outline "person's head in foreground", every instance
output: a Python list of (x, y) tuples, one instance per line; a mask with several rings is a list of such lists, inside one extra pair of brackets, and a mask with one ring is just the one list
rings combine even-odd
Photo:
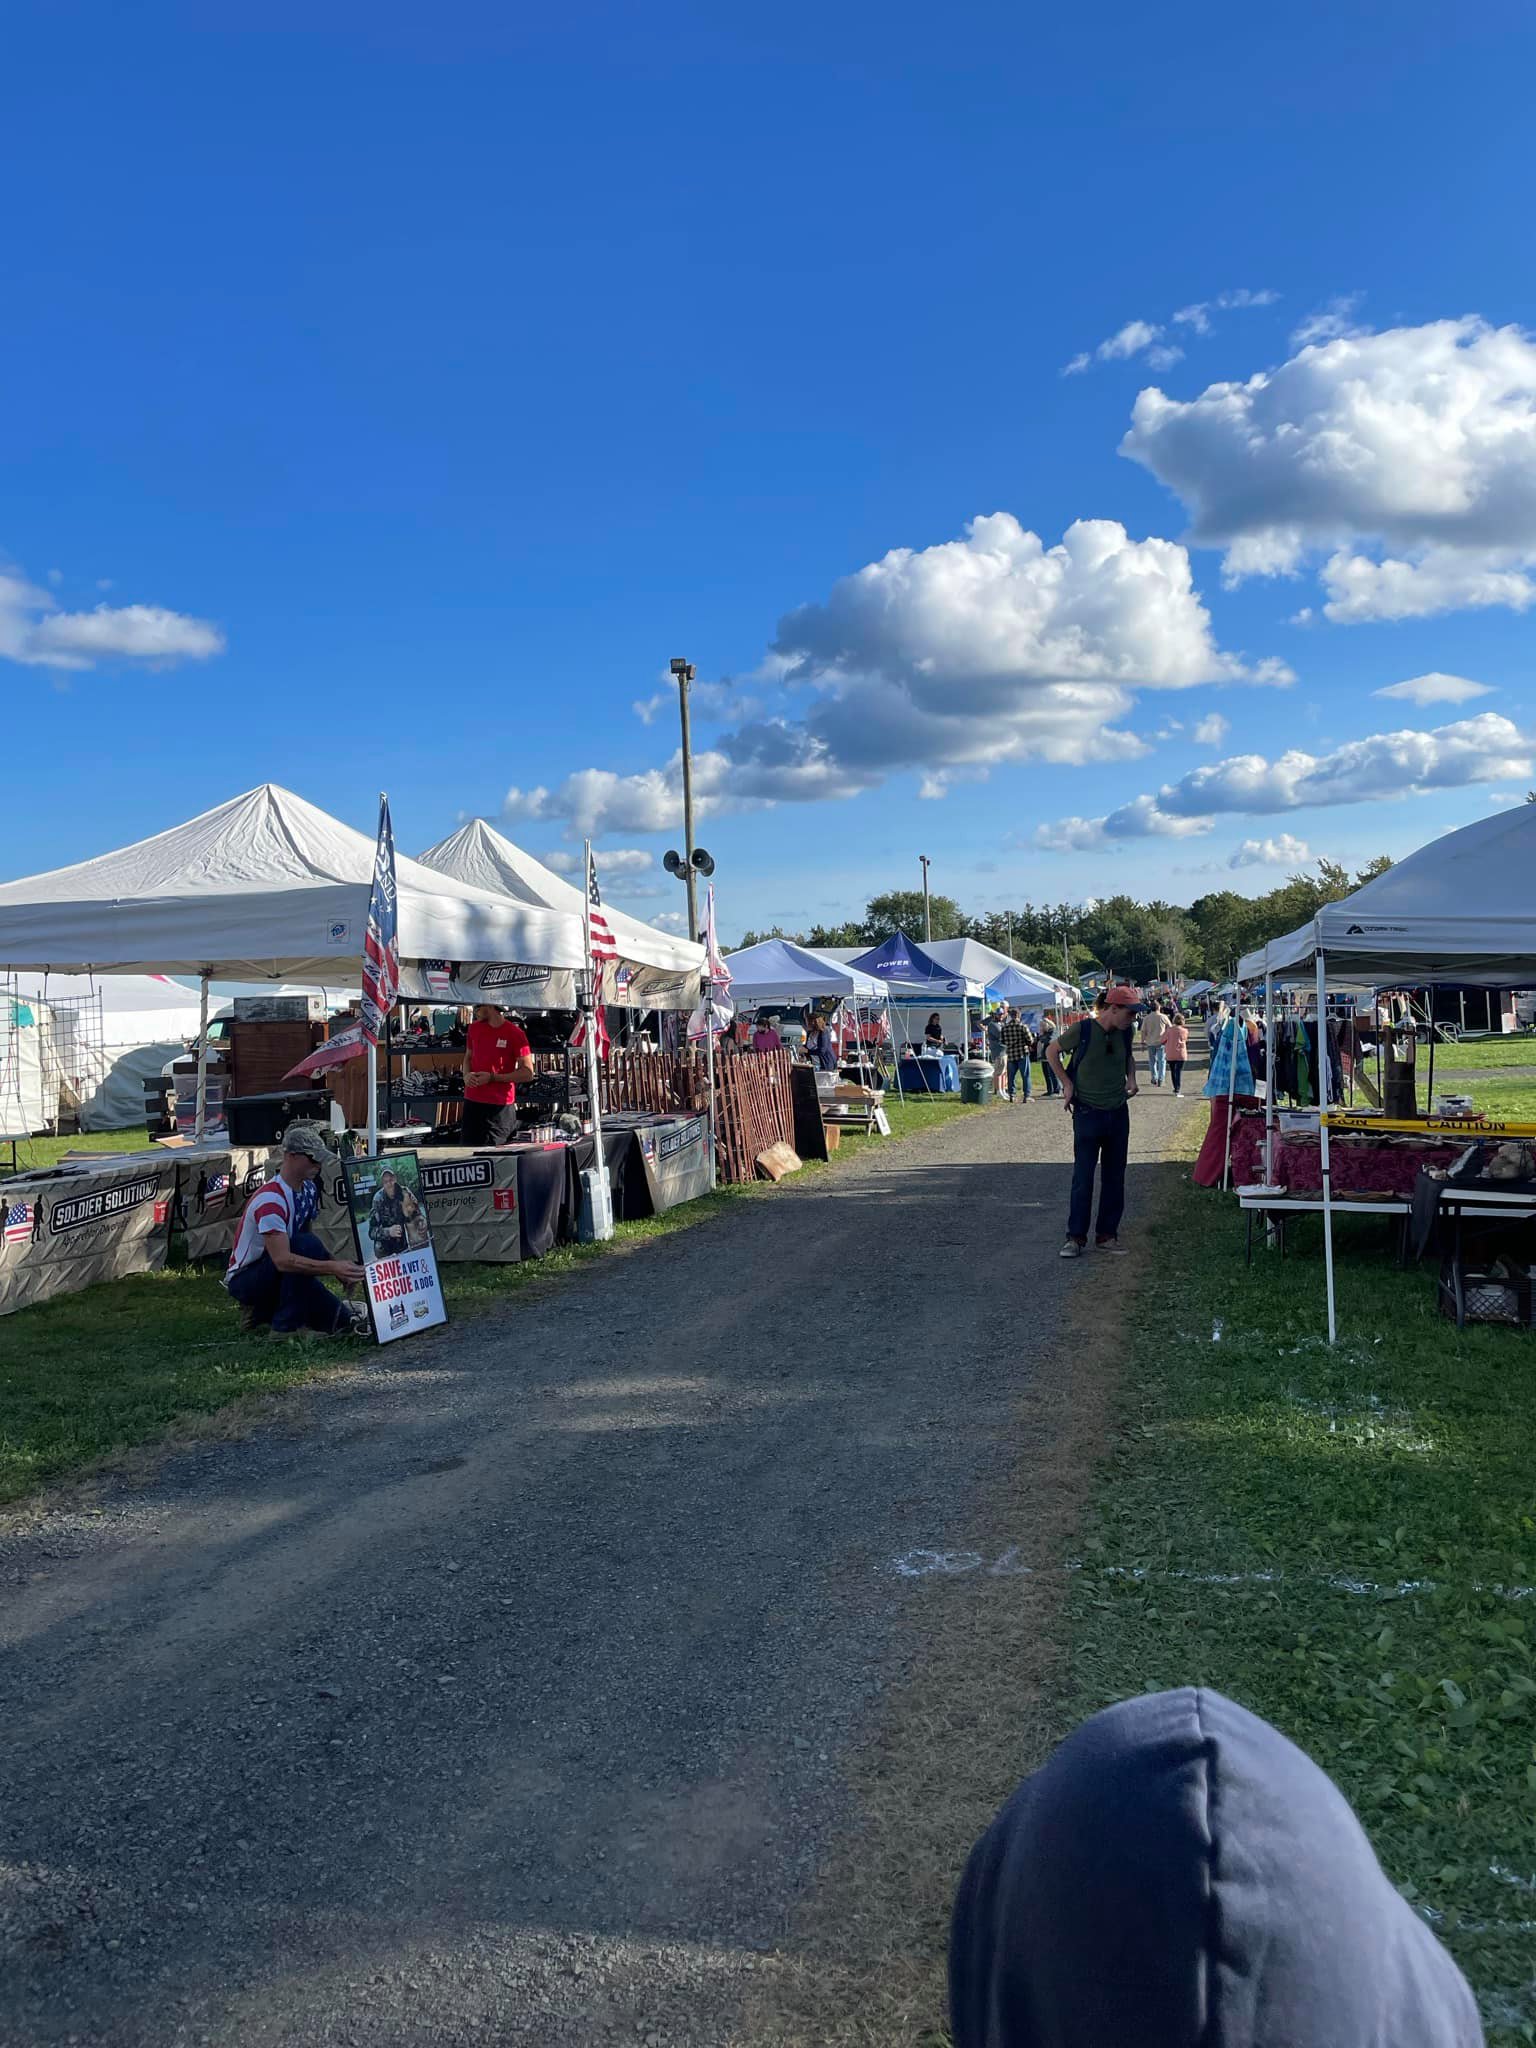
[(1481, 2048), (1483, 2037), (1472, 1993), (1451, 1958), (1386, 1877), (1346, 1799), (1314, 1762), (1269, 1724), (1213, 1691), (1183, 1689), (1127, 1700), (1089, 1719), (1016, 1791), (973, 1851), (959, 1886), (951, 1930), (949, 1977), (953, 2048)]
[(294, 1125), (285, 1133), (282, 1143), (283, 1147), (282, 1176), (296, 1187), (317, 1176), (323, 1169), (331, 1156), (318, 1131), (312, 1126)]
[(1099, 1023), (1106, 1029), (1122, 1028), (1130, 1023), (1140, 999), (1136, 989), (1123, 983), (1104, 987), (1096, 1000), (1096, 1011)]

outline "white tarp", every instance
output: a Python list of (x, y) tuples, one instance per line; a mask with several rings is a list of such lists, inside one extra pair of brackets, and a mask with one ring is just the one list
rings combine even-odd
[(1536, 978), (1536, 804), (1525, 804), (1480, 820), (1429, 843), (1339, 903), (1327, 905), (1304, 926), (1241, 959), (1238, 978), (1249, 982), (1312, 962), (1320, 949), (1325, 955), (1328, 976), (1378, 987), (1427, 985), (1436, 982), (1494, 987), (1523, 987)]
[[(216, 979), (340, 980), (351, 977), (362, 954), (376, 842), (277, 785), (266, 784), (143, 842), (44, 874), (0, 886), (0, 965), (76, 972), (209, 973)], [(527, 999), (556, 971), (579, 969), (584, 959), (581, 917), (494, 896), (402, 856), (396, 865), (403, 996), (412, 1001), (439, 992), (418, 968), (424, 960), (500, 970), (499, 987)], [(478, 973), (450, 999), (470, 1002), (483, 987)]]
[(822, 997), (852, 998), (863, 1001), (883, 1001), (887, 989), (883, 982), (824, 953), (781, 939), (768, 939), (725, 956), (730, 975), (732, 1000), (744, 1008), (759, 1008), (771, 1002), (800, 1006)]
[(8, 996), (0, 996), (0, 1140), (27, 1138), (52, 1127), (57, 1117), (56, 1083), (52, 1090), (55, 1099), (50, 1102), (47, 1078), (52, 1063), (45, 1057), (52, 1021), (46, 1006), (20, 997), (13, 1003)]
[[(420, 855), (422, 866), (453, 877), (496, 898), (510, 898), (520, 904), (583, 920), (584, 889), (556, 874), (481, 819), (474, 819)], [(604, 901), (604, 914), (616, 944), (620, 970), (613, 1000), (645, 1008), (691, 1008), (697, 1003), (704, 964), (703, 946), (664, 932)], [(598, 885), (603, 890), (602, 859), (597, 855)], [(568, 1003), (551, 1003), (549, 1007), (571, 1007), (575, 1001), (573, 989)]]

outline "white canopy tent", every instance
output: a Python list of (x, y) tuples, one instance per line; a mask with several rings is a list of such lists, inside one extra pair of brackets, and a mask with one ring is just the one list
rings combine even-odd
[[(1536, 981), (1536, 804), (1528, 803), (1480, 820), (1429, 843), (1337, 904), (1325, 905), (1309, 923), (1242, 958), (1237, 971), (1242, 981), (1265, 980), (1268, 1013), (1276, 979), (1296, 979), (1295, 971), (1311, 964), (1319, 1021), (1326, 1016), (1328, 986), (1346, 982), (1380, 988), (1432, 986), (1439, 983), (1508, 987)], [(1328, 1112), (1324, 1103), (1319, 1119), (1329, 1342), (1335, 1341), (1336, 1327)]]
[[(490, 894), (581, 920), (584, 902), (584, 889), (559, 876), (483, 820), (475, 818), (419, 856), (421, 864)], [(704, 946), (667, 933), (605, 902), (603, 911), (618, 950), (622, 999), (636, 1007), (691, 1010), (697, 1003), (704, 964)], [(601, 887), (601, 856), (597, 861)]]
[(1039, 988), (1041, 1007), (1057, 1007), (1074, 999), (1074, 991), (1058, 978), (1014, 959), (998, 950), (972, 937), (924, 942), (923, 951), (947, 971), (984, 988), (1003, 977), (1022, 978)]
[[(206, 1046), (208, 991), (212, 979), (327, 982), (349, 977), (363, 949), (376, 842), (278, 785), (266, 784), (147, 840), (63, 868), (0, 886), (0, 964), (19, 969), (97, 974), (195, 974), (200, 980), (199, 1040)], [(401, 995), (412, 1000), (434, 995), (461, 1002), (516, 997), (540, 1006), (558, 975), (566, 986), (586, 960), (581, 917), (491, 894), (402, 856), (396, 868)], [(201, 1130), (203, 1065), (200, 1059), (198, 1123)]]
[[(829, 998), (845, 1005), (854, 1017), (857, 1051), (862, 1053), (866, 1047), (865, 1019), (880, 1020), (895, 1055), (889, 988), (883, 980), (855, 967), (826, 950), (807, 948), (785, 939), (768, 939), (726, 956), (733, 1001), (744, 1007), (760, 1009), (772, 1004), (804, 1006)], [(897, 1061), (897, 1086), (900, 1093), (899, 1065)]]

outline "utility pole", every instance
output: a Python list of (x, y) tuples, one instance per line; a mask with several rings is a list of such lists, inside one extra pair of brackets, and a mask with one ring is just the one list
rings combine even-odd
[(924, 936), (925, 944), (931, 942), (931, 907), (929, 885), (929, 873), (930, 861), (928, 856), (919, 856), (923, 877), (924, 921)]
[(1010, 960), (1014, 959), (1013, 940), (1013, 929), (1011, 911), (1005, 912), (1007, 927), (1007, 949)]
[(699, 934), (694, 860), (694, 830), (691, 776), (691, 750), (689, 690), (696, 673), (695, 666), (681, 657), (670, 660), (670, 671), (678, 683), (680, 696), (681, 738), (686, 874), (688, 936), (696, 944)]

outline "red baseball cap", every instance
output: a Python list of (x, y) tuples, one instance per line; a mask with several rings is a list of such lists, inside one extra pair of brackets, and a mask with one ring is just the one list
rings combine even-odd
[(1101, 999), (1103, 1006), (1124, 1006), (1134, 1008), (1141, 1000), (1140, 992), (1130, 985), (1120, 984), (1106, 988)]

